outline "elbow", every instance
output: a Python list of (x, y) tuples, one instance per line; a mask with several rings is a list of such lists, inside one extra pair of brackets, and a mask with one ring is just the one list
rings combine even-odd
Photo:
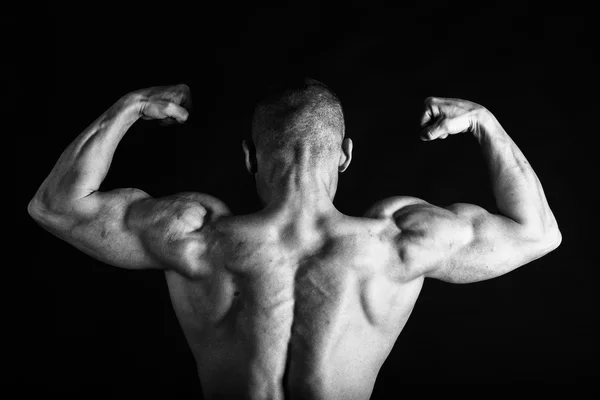
[(552, 226), (545, 230), (543, 235), (538, 239), (540, 244), (543, 246), (545, 254), (555, 250), (561, 245), (562, 241), (562, 234), (555, 221)]
[(28, 204), (27, 209), (27, 211), (31, 218), (32, 218), (37, 222), (38, 222), (42, 219), (43, 213), (43, 207), (40, 202), (35, 196)]
[(28, 214), (37, 222), (42, 225), (50, 223), (60, 218), (67, 216), (72, 208), (72, 202), (65, 201), (65, 196), (58, 194), (49, 192), (48, 190), (40, 189), (29, 202), (27, 208)]
[(28, 204), (27, 209), (28, 213), (33, 220), (41, 226), (47, 229), (57, 228), (64, 225), (65, 220), (64, 216), (52, 211), (38, 198), (34, 197)]
[(50, 228), (55, 219), (52, 212), (37, 198), (34, 197), (29, 203), (27, 209), (29, 215), (35, 222), (41, 226), (46, 228)]
[(555, 217), (552, 215), (551, 222), (545, 231), (546, 233), (546, 240), (550, 248), (550, 251), (554, 250), (559, 247), (562, 242), (562, 235)]
[(521, 232), (522, 238), (533, 244), (535, 243), (535, 248), (537, 248), (545, 254), (558, 248), (562, 242), (562, 234), (555, 219), (552, 223), (542, 227), (525, 227)]
[(41, 223), (49, 213), (51, 209), (52, 201), (52, 196), (49, 196), (48, 190), (42, 186), (38, 190), (28, 203), (27, 209), (28, 213), (36, 222)]
[(562, 241), (562, 235), (559, 229), (557, 228), (546, 234), (546, 236), (539, 240), (537, 247), (537, 252), (538, 256), (536, 258), (544, 256), (556, 250), (560, 245)]
[(562, 242), (562, 234), (557, 225), (555, 229), (554, 229), (550, 239), (551, 245), (552, 246), (551, 250), (554, 250), (559, 247)]
[(59, 232), (65, 233), (71, 231), (75, 226), (86, 222), (88, 219), (82, 215), (79, 209), (71, 202), (49, 202), (37, 195), (28, 203), (27, 209), (28, 213), (36, 223), (45, 229), (55, 234)]

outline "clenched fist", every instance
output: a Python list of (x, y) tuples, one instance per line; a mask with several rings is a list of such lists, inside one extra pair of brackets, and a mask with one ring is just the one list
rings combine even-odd
[(142, 119), (155, 119), (160, 120), (165, 123), (170, 123), (175, 121), (182, 123), (186, 121), (189, 115), (188, 111), (181, 105), (189, 99), (190, 93), (189, 86), (182, 84), (173, 86), (165, 86), (153, 87), (136, 91), (131, 94), (139, 105), (139, 114)]
[(478, 136), (480, 128), (479, 124), (482, 122), (482, 117), (489, 113), (483, 106), (466, 100), (447, 98), (428, 97), (425, 101), (425, 110), (421, 120), (421, 140), (428, 141), (438, 139), (444, 139), (449, 135), (466, 132), (470, 132)]

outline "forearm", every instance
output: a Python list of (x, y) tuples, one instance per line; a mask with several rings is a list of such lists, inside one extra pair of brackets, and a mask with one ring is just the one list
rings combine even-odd
[(547, 201), (540, 181), (529, 163), (521, 151), (492, 114), (486, 111), (482, 113), (479, 125), (475, 131), (475, 135), (481, 145), (490, 173), (494, 195), (500, 213), (522, 225), (529, 235), (539, 237), (558, 233), (556, 221)]
[(74, 140), (61, 155), (54, 167), (37, 192), (32, 202), (35, 206), (57, 211), (70, 206), (73, 202), (90, 194), (97, 190), (108, 172), (114, 153), (120, 141), (128, 129), (139, 117), (139, 101), (137, 97), (128, 95), (122, 98), (104, 113)]

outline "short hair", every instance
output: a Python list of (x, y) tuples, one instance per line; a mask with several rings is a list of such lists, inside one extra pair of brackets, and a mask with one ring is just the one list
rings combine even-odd
[(335, 93), (323, 83), (310, 78), (299, 79), (273, 85), (267, 89), (267, 94), (259, 101), (254, 110), (252, 121), (252, 139), (257, 149), (274, 154), (288, 153), (300, 145), (310, 149), (312, 156), (319, 157), (326, 156), (335, 148), (340, 147), (345, 133), (344, 117), (341, 102)]

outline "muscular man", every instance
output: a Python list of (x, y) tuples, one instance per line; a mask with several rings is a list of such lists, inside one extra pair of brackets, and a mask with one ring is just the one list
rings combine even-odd
[(443, 139), (452, 134), (472, 134), (479, 142), (488, 164), (499, 214), (492, 214), (473, 204), (456, 204), (442, 208), (415, 197), (392, 197), (378, 202), (361, 218), (342, 214), (332, 204), (339, 175), (350, 165), (353, 142), (346, 137), (341, 104), (333, 92), (320, 82), (305, 80), (300, 84), (271, 94), (257, 105), (253, 118), (252, 139), (242, 142), (247, 170), (255, 177), (257, 190), (264, 208), (253, 214), (233, 216), (222, 201), (203, 193), (183, 193), (157, 199), (137, 189), (122, 189), (105, 192), (97, 191), (109, 168), (116, 147), (127, 130), (138, 118), (186, 121), (189, 113), (182, 107), (188, 88), (184, 85), (146, 89), (125, 96), (100, 117), (67, 148), (28, 206), (29, 213), (42, 227), (100, 261), (118, 267), (134, 269), (163, 268), (175, 311), (197, 363), (199, 377), (205, 398), (290, 399), (369, 399), (379, 370), (408, 319), (426, 277), (457, 283), (474, 282), (497, 277), (544, 255), (559, 246), (562, 238), (539, 181), (523, 154), (488, 110), (469, 101), (428, 97), (423, 117), (423, 140)]

